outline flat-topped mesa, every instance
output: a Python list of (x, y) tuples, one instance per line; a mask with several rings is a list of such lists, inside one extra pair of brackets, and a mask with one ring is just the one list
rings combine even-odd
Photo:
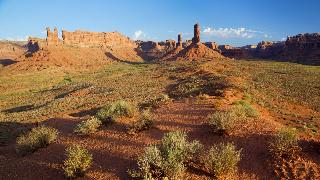
[(180, 34), (182, 33), (178, 34), (178, 38), (177, 47), (182, 47), (182, 34)]
[(55, 27), (53, 32), (52, 33), (49, 27), (46, 28), (47, 32), (47, 35), (46, 42), (48, 46), (57, 46), (59, 44), (58, 31), (56, 27)]
[(63, 43), (67, 45), (70, 45), (82, 47), (117, 47), (121, 48), (122, 47), (127, 47), (129, 46), (132, 47), (137, 45), (131, 40), (127, 37), (117, 32), (89, 32), (77, 30), (74, 32), (69, 32), (64, 30), (63, 29), (62, 34)]
[(192, 40), (192, 43), (195, 44), (199, 44), (200, 42), (200, 27), (198, 23), (194, 25), (194, 36)]

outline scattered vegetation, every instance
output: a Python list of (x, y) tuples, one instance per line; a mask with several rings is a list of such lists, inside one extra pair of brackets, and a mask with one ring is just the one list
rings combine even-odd
[(153, 126), (154, 122), (154, 121), (149, 111), (144, 111), (140, 116), (138, 120), (134, 122), (130, 128), (129, 127), (128, 133), (131, 134), (135, 134), (145, 130), (149, 129)]
[(182, 178), (185, 170), (185, 164), (192, 159), (197, 152), (201, 149), (201, 145), (198, 141), (188, 142), (187, 139), (186, 133), (177, 131), (168, 133), (163, 137), (160, 147), (152, 146), (147, 147), (143, 155), (138, 158), (139, 171), (129, 171), (130, 175), (134, 177), (138, 177), (146, 179), (156, 179), (163, 178), (174, 179), (178, 179)]
[(56, 139), (58, 135), (58, 131), (56, 129), (48, 127), (43, 126), (39, 126), (34, 128), (26, 134), (21, 136), (17, 138), (16, 146), (16, 150), (18, 154), (25, 155), (31, 153), (35, 151), (40, 148), (43, 148), (47, 146), (52, 143)]
[(238, 117), (235, 110), (231, 109), (232, 110), (220, 110), (213, 113), (209, 115), (208, 120), (209, 125), (210, 125), (215, 133), (223, 135), (227, 135), (234, 127), (238, 118)]
[(101, 125), (102, 123), (99, 119), (95, 117), (91, 117), (90, 119), (80, 122), (82, 123), (77, 124), (76, 128), (74, 130), (75, 133), (83, 134), (84, 135), (88, 135), (93, 133), (96, 132)]
[(270, 143), (270, 150), (273, 155), (277, 158), (278, 157), (289, 156), (294, 155), (297, 150), (299, 149), (298, 142), (298, 137), (297, 130), (292, 128), (288, 128), (287, 127), (280, 129)]
[(236, 150), (236, 147), (231, 143), (221, 143), (217, 145), (215, 145), (211, 148), (207, 154), (203, 155), (203, 156), (202, 160), (204, 164), (206, 169), (211, 173), (215, 175), (218, 178), (224, 176), (229, 175), (237, 171), (237, 166), (241, 158), (241, 150)]
[(197, 96), (201, 94), (206, 94), (210, 95), (221, 96), (223, 92), (224, 89), (231, 86), (231, 84), (223, 78), (224, 77), (211, 75), (200, 76), (196, 75), (198, 76), (193, 76), (183, 79), (172, 87), (172, 89), (169, 95), (175, 98), (181, 98), (188, 97), (193, 96), (191, 97)]
[(151, 98), (147, 100), (139, 105), (141, 109), (157, 108), (161, 105), (166, 104), (169, 100), (170, 102), (170, 100), (169, 96), (165, 94), (162, 94), (153, 98)]
[(88, 151), (88, 150), (78, 145), (73, 145), (75, 146), (68, 147), (66, 150), (66, 155), (67, 157), (65, 161), (64, 162), (64, 166), (63, 168), (65, 172), (65, 174), (68, 178), (72, 178), (84, 176), (86, 170), (90, 168), (92, 164), (92, 156)]
[(124, 117), (133, 117), (135, 112), (135, 110), (134, 106), (127, 102), (122, 100), (118, 100), (100, 109), (96, 115), (96, 117), (102, 121), (102, 123), (107, 124), (115, 121), (117, 119), (115, 118)]
[(241, 100), (237, 101), (233, 104), (240, 106), (243, 110), (245, 113), (247, 117), (256, 117), (260, 114), (259, 113), (250, 103), (245, 100)]

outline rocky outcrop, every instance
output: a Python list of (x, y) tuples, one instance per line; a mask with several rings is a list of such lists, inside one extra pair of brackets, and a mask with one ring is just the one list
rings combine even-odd
[(181, 47), (182, 49), (182, 34), (180, 34), (182, 33), (178, 34), (178, 38), (177, 47)]
[(58, 31), (56, 27), (55, 27), (53, 32), (52, 33), (49, 27), (46, 28), (47, 34), (47, 36), (46, 41), (48, 46), (58, 46), (59, 44)]
[(192, 43), (195, 44), (199, 44), (200, 42), (200, 27), (198, 23), (194, 25), (194, 36), (192, 40)]
[(137, 45), (129, 38), (117, 32), (89, 32), (77, 30), (74, 32), (69, 32), (64, 30), (63, 29), (62, 34), (63, 43), (66, 45), (76, 46), (81, 47), (118, 47), (129, 46), (133, 47)]
[(289, 36), (285, 42), (285, 44), (282, 56), (284, 58), (287, 60), (295, 61), (299, 63), (308, 64), (320, 65), (320, 33), (314, 33), (310, 34), (309, 33), (305, 34), (299, 34), (290, 38)]
[(205, 45), (201, 43), (200, 38), (200, 28), (199, 24), (195, 24), (194, 27), (194, 36), (192, 40), (192, 43), (190, 44), (185, 48), (184, 49), (180, 46), (177, 47), (177, 48), (170, 52), (165, 55), (161, 60), (202, 60), (209, 59), (211, 60), (219, 58), (223, 58), (223, 56), (217, 51), (211, 48), (209, 48)]

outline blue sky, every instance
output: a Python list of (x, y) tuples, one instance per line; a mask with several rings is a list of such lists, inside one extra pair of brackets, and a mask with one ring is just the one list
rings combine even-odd
[(205, 0), (89, 0), (53, 0), (49, 1), (33, 0), (0, 0), (0, 39), (18, 40), (24, 39), (28, 36), (45, 37), (44, 31), (46, 27), (58, 27), (59, 31), (63, 29), (71, 31), (77, 29), (91, 31), (118, 31), (134, 39), (151, 40), (161, 41), (167, 39), (176, 39), (179, 32), (183, 33), (183, 38), (188, 39), (192, 37), (193, 27), (194, 23), (199, 22), (201, 26), (201, 41), (215, 41), (219, 44), (228, 44), (239, 46), (256, 43), (263, 40), (280, 40), (290, 35), (309, 32), (320, 32), (320, 0), (314, 0)]

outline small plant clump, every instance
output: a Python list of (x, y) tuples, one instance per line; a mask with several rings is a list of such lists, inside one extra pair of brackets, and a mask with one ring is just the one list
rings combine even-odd
[(217, 145), (215, 145), (209, 150), (208, 154), (205, 154), (202, 159), (203, 163), (208, 171), (213, 174), (218, 178), (232, 174), (236, 172), (237, 170), (237, 166), (241, 158), (241, 150), (236, 150), (236, 147), (231, 143), (221, 143)]
[(149, 129), (153, 126), (154, 122), (151, 115), (150, 115), (149, 111), (144, 111), (140, 116), (138, 120), (134, 122), (130, 128), (129, 127), (128, 133), (131, 134), (135, 134), (145, 130)]
[(131, 176), (135, 177), (139, 177), (145, 179), (158, 179), (162, 178), (175, 179), (182, 179), (185, 169), (185, 164), (193, 158), (196, 153), (200, 150), (202, 146), (198, 141), (188, 142), (187, 139), (186, 133), (178, 131), (167, 133), (162, 139), (160, 147), (152, 146), (147, 147), (143, 155), (138, 158), (139, 171), (130, 171)]
[(86, 170), (90, 168), (92, 164), (92, 154), (89, 153), (87, 149), (84, 148), (79, 145), (73, 145), (75, 146), (68, 147), (66, 150), (66, 155), (67, 157), (65, 161), (64, 162), (64, 166), (63, 168), (65, 172), (65, 174), (68, 178), (72, 178), (84, 176)]
[(161, 105), (166, 104), (169, 100), (170, 102), (170, 98), (169, 96), (165, 94), (162, 94), (153, 98), (149, 99), (146, 101), (140, 104), (140, 108), (143, 109), (153, 108), (157, 108)]
[(101, 125), (102, 123), (99, 119), (95, 117), (91, 117), (91, 118), (85, 121), (80, 122), (82, 123), (77, 124), (76, 128), (74, 130), (75, 133), (83, 134), (84, 135), (88, 135), (93, 133), (96, 132)]
[(23, 155), (34, 152), (35, 151), (40, 148), (43, 148), (47, 146), (52, 143), (56, 139), (58, 135), (58, 131), (56, 129), (48, 127), (43, 126), (39, 126), (34, 128), (30, 131), (24, 135), (21, 136), (17, 138), (16, 145), (16, 149), (17, 153)]
[(290, 128), (283, 128), (279, 130), (273, 139), (270, 143), (270, 150), (272, 154), (276, 157), (278, 157), (294, 155), (294, 152), (299, 149), (298, 142), (298, 135), (296, 129)]
[(238, 117), (235, 111), (233, 110), (224, 111), (220, 110), (221, 111), (217, 111), (210, 115), (209, 116), (209, 121), (208, 119), (209, 124), (212, 128), (215, 133), (223, 135), (228, 134), (234, 128), (236, 121), (238, 118)]
[(245, 113), (247, 115), (245, 116), (251, 117), (255, 117), (259, 116), (259, 112), (248, 102), (244, 100), (239, 100), (241, 101), (236, 101), (235, 104), (241, 107)]
[(134, 106), (127, 102), (123, 100), (118, 100), (100, 109), (96, 115), (97, 118), (101, 120), (103, 124), (106, 124), (117, 121), (116, 120), (116, 118), (125, 117), (133, 117), (135, 112), (135, 110)]

